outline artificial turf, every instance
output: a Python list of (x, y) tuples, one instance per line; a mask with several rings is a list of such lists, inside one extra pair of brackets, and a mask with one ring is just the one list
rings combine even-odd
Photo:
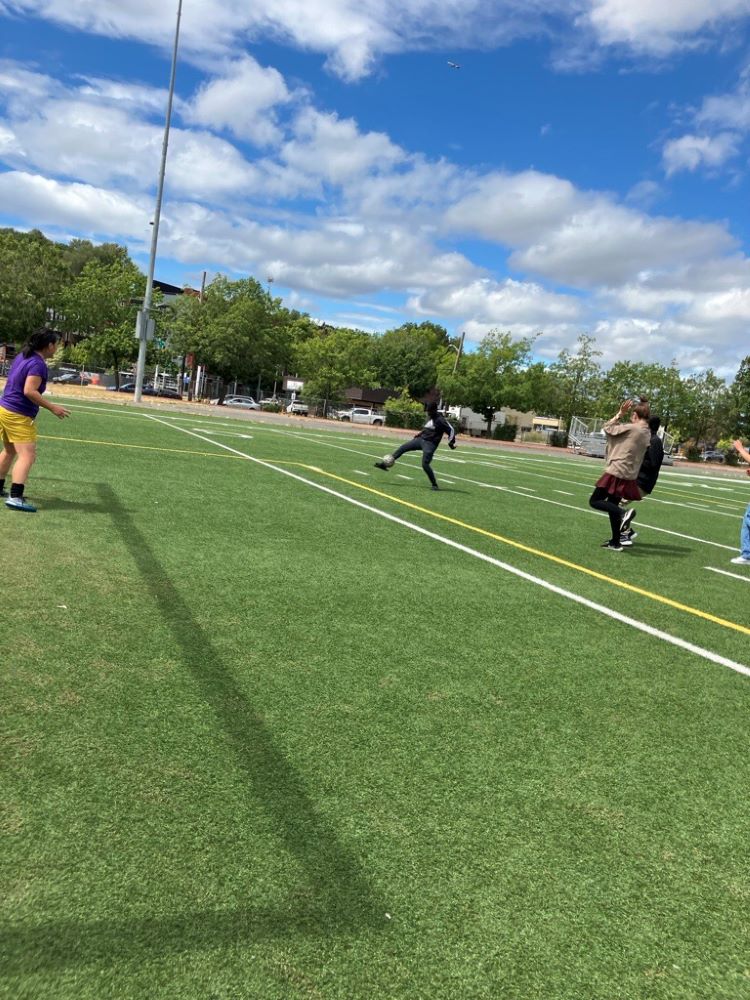
[(64, 424), (40, 417), (41, 453), (28, 491), (41, 509), (35, 517), (1, 510), (5, 662), (0, 739), (2, 750), (2, 995), (17, 998), (222, 998), (511, 998), (515, 1000), (691, 1000), (750, 996), (747, 718), (750, 678), (309, 484), (323, 486), (740, 664), (750, 664), (746, 623), (747, 581), (705, 570), (730, 566), (749, 481), (664, 473), (653, 498), (640, 505), (636, 546), (621, 555), (600, 550), (609, 524), (585, 506), (601, 463), (464, 446), (435, 460), (443, 491), (432, 494), (415, 458), (382, 475), (371, 463), (394, 444), (390, 436), (318, 431), (307, 424), (80, 406)]

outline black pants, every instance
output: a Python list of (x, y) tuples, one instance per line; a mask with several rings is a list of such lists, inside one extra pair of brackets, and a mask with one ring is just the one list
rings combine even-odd
[(437, 487), (437, 482), (434, 474), (431, 468), (431, 463), (438, 445), (418, 437), (415, 437), (398, 448), (393, 454), (394, 461), (404, 454), (411, 451), (422, 450), (422, 467), (433, 486)]
[(613, 495), (608, 493), (603, 487), (596, 487), (589, 500), (590, 507), (604, 512), (609, 515), (610, 523), (612, 534), (612, 542), (619, 545), (620, 534), (623, 516), (623, 512), (619, 505), (619, 499)]

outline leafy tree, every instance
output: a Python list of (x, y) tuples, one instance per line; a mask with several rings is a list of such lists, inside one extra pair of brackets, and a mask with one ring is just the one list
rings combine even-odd
[(437, 324), (426, 321), (419, 324), (407, 323), (397, 328), (387, 331), (375, 340), (374, 362), (375, 376), (380, 385), (392, 388), (406, 387), (413, 398), (422, 398), (437, 384), (439, 362), (444, 359), (450, 340), (446, 330)]
[(99, 365), (112, 369), (119, 387), (119, 372), (125, 362), (133, 362), (137, 356), (138, 345), (135, 335), (135, 325), (138, 302), (144, 296), (146, 279), (136, 265), (127, 258), (120, 257), (108, 264), (93, 259), (86, 264), (80, 274), (64, 291), (62, 298), (62, 311), (61, 324), (66, 331), (85, 336), (75, 347), (75, 357), (80, 363)]
[(656, 363), (622, 361), (614, 364), (604, 376), (599, 404), (600, 415), (616, 412), (624, 398), (648, 397), (652, 411), (660, 416), (665, 430), (671, 424), (675, 414), (680, 408), (684, 394), (684, 386), (675, 362), (669, 367)]
[(50, 321), (54, 322), (60, 303), (62, 291), (69, 277), (59, 246), (48, 239), (38, 230), (22, 233), (7, 228), (0, 231), (0, 340), (17, 343), (25, 340), (32, 331)]
[(730, 420), (732, 400), (730, 392), (724, 380), (717, 376), (711, 368), (702, 373), (690, 377), (683, 381), (685, 391), (678, 410), (675, 415), (675, 422), (682, 437), (695, 439), (696, 442), (714, 442), (721, 437)]
[(443, 375), (439, 384), (444, 396), (453, 402), (468, 406), (476, 412), (482, 414), (487, 423), (488, 436), (491, 435), (494, 413), (503, 406), (515, 407), (524, 405), (526, 399), (523, 372), (528, 366), (532, 341), (528, 339), (514, 340), (509, 332), (491, 331), (481, 342), (477, 350), (464, 356), (457, 372)]
[(731, 388), (731, 416), (732, 432), (735, 437), (745, 438), (750, 437), (750, 356), (746, 356), (742, 361)]
[(560, 401), (559, 412), (568, 430), (573, 415), (587, 416), (595, 413), (601, 378), (601, 367), (596, 359), (603, 353), (595, 348), (595, 338), (582, 333), (578, 338), (577, 350), (574, 354), (566, 349), (560, 352), (557, 359), (550, 367), (550, 371), (557, 381), (560, 389)]
[(270, 379), (279, 368), (285, 368), (290, 356), (295, 323), (278, 299), (273, 299), (257, 280), (250, 278), (232, 281), (220, 274), (207, 288), (202, 303), (194, 297), (185, 296), (173, 307), (170, 322), (170, 346), (181, 354), (193, 353), (197, 362), (222, 379), (225, 384), (233, 380), (250, 381), (256, 377)]
[(295, 352), (296, 368), (305, 381), (305, 393), (326, 400), (341, 399), (346, 388), (353, 385), (370, 386), (376, 384), (376, 376), (373, 364), (374, 345), (372, 337), (363, 331), (340, 328), (322, 327), (316, 334), (298, 345)]
[(105, 243), (97, 245), (88, 240), (74, 238), (66, 245), (60, 245), (61, 257), (67, 269), (72, 277), (78, 277), (89, 262), (94, 261), (105, 264), (113, 264), (127, 261), (128, 253), (125, 247), (115, 243)]

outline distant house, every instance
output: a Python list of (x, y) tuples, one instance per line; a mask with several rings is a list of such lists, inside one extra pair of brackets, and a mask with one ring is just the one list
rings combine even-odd
[(373, 407), (382, 407), (387, 399), (396, 397), (400, 394), (393, 390), (381, 388), (364, 388), (352, 386), (345, 390), (345, 397), (346, 401), (356, 405), (367, 405)]

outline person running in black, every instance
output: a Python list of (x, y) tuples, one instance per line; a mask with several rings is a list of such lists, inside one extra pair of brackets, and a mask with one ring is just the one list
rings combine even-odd
[[(642, 462), (636, 482), (641, 492), (644, 496), (650, 495), (655, 487), (664, 458), (664, 450), (662, 441), (658, 434), (661, 419), (657, 416), (652, 416), (649, 420), (649, 429), (651, 433), (651, 440)], [(638, 535), (630, 526), (635, 513), (628, 516), (629, 512), (624, 515), (620, 541), (621, 545), (630, 546)]]
[(439, 486), (431, 467), (431, 463), (435, 452), (444, 434), (448, 434), (448, 444), (451, 449), (456, 448), (455, 432), (451, 424), (438, 411), (437, 403), (431, 402), (426, 407), (428, 419), (420, 432), (413, 438), (401, 446), (393, 453), (385, 456), (382, 460), (375, 463), (375, 467), (385, 471), (392, 467), (396, 460), (409, 451), (422, 450), (422, 467), (429, 479), (433, 490), (438, 490)]

